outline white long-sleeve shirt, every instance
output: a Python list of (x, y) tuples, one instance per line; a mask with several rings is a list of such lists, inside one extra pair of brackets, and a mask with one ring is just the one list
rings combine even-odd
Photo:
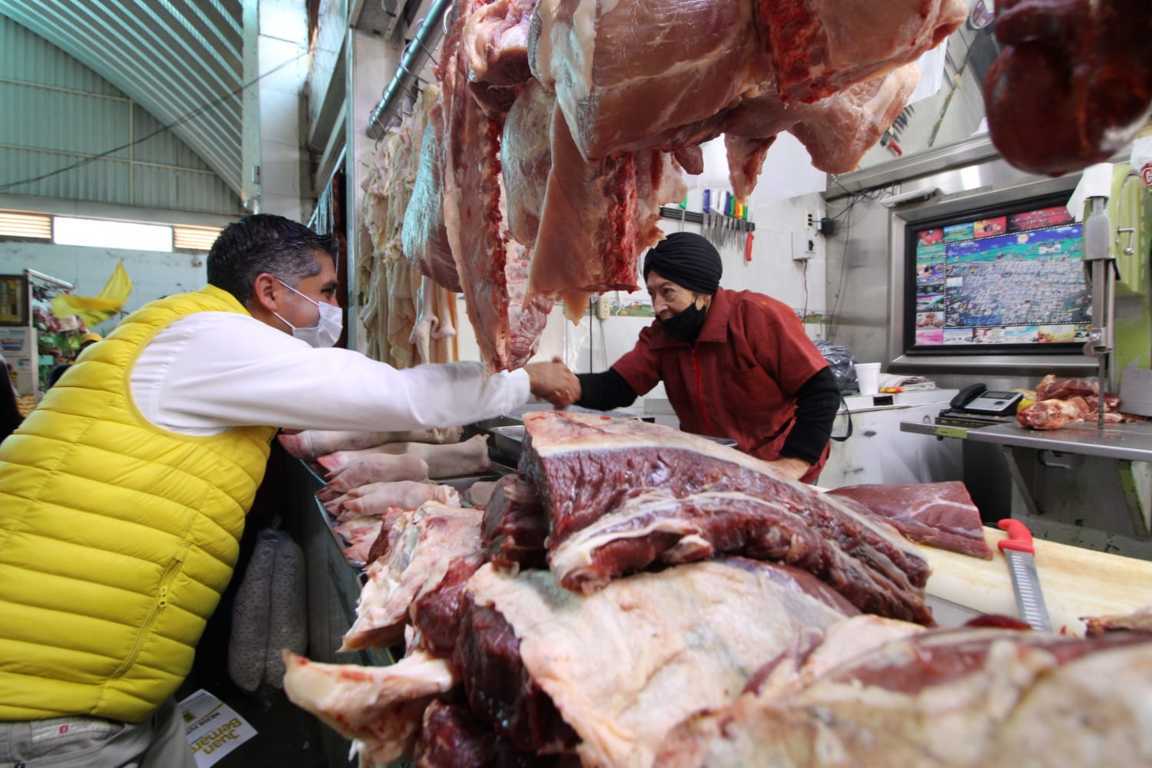
[(319, 349), (248, 316), (221, 312), (202, 312), (180, 319), (160, 332), (142, 351), (131, 373), (131, 395), (143, 416), (157, 426), (183, 434), (209, 435), (233, 426), (271, 426), (295, 429), (390, 431), (461, 425), (507, 413), (529, 401), (529, 379), (524, 371), (487, 375), (480, 363), (456, 363), (399, 370), (352, 351), (337, 348)]

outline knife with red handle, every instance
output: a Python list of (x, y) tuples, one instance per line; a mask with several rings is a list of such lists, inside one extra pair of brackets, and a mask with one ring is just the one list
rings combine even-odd
[(1034, 543), (1031, 532), (1023, 522), (1013, 519), (1003, 519), (998, 522), (998, 527), (1007, 532), (1007, 537), (998, 543), (998, 547), (1007, 561), (1013, 584), (1016, 602), (1020, 618), (1037, 631), (1049, 631), (1051, 627), (1050, 620), (1041, 589), (1036, 568)]

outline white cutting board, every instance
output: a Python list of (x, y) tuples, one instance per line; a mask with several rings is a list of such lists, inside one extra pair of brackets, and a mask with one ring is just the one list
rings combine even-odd
[[(1035, 539), (1037, 570), (1054, 631), (1063, 628), (1082, 635), (1084, 626), (1079, 617), (1128, 613), (1152, 605), (1152, 562), (1140, 560), (1052, 542)], [(926, 590), (928, 595), (978, 612), (1017, 616), (1013, 589), (1007, 565), (996, 544), (1006, 535), (997, 529), (985, 528), (985, 539), (994, 552), (993, 560), (988, 561), (930, 547), (916, 545), (920, 552), (930, 563), (932, 571)]]

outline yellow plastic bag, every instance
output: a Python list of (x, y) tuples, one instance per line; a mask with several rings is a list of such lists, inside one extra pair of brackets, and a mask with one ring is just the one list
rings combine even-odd
[(52, 311), (55, 316), (62, 319), (75, 315), (80, 317), (87, 326), (97, 325), (120, 311), (132, 292), (133, 284), (124, 266), (123, 261), (120, 261), (98, 295), (94, 297), (87, 297), (70, 294), (61, 294), (52, 299)]

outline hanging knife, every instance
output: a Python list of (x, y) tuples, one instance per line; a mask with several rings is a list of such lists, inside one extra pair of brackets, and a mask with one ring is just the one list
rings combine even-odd
[(1031, 532), (1023, 522), (1013, 519), (1003, 519), (998, 522), (998, 527), (1007, 532), (1008, 536), (997, 544), (1007, 562), (1013, 585), (1019, 617), (1037, 631), (1050, 631), (1051, 624), (1039, 582), (1035, 561), (1035, 551)]

